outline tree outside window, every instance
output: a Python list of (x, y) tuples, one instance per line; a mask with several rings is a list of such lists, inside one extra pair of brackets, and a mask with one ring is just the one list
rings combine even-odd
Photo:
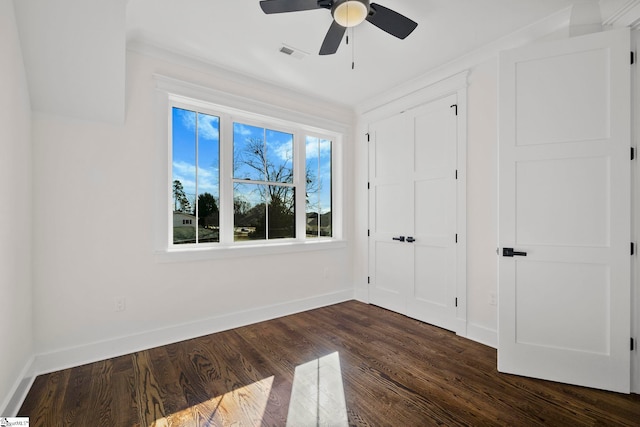
[[(298, 240), (333, 236), (332, 215), (332, 140), (326, 137), (308, 135), (293, 123), (288, 131), (276, 126), (262, 126), (249, 123), (253, 120), (234, 121), (229, 114), (211, 114), (189, 108), (187, 103), (177, 102), (171, 108), (171, 201), (173, 245), (185, 245), (255, 241), (268, 241), (286, 239)], [(228, 150), (230, 163), (222, 165), (227, 176), (221, 176), (221, 148)], [(220, 129), (229, 129), (230, 133), (223, 133)], [(220, 139), (229, 134), (230, 140)], [(300, 207), (301, 212), (296, 212), (296, 206)], [(305, 198), (296, 203), (296, 198)], [(295, 156), (296, 150), (303, 151)]]

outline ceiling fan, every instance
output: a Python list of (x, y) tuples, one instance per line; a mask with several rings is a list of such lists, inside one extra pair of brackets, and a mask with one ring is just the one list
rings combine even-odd
[(354, 27), (366, 20), (386, 32), (402, 40), (412, 33), (418, 24), (412, 20), (394, 11), (376, 3), (372, 3), (368, 0), (263, 0), (259, 2), (263, 11), (267, 14), (302, 11), (316, 9), (329, 9), (334, 19), (323, 41), (319, 54), (324, 55), (334, 54), (337, 50), (348, 27)]

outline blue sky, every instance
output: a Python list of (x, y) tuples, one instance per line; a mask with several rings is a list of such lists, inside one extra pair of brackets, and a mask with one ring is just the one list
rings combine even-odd
[(198, 193), (202, 194), (206, 192), (213, 194), (216, 198), (219, 197), (219, 118), (215, 116), (174, 108), (172, 125), (173, 129), (173, 159), (172, 166), (173, 180), (180, 180), (186, 193), (192, 204), (195, 199), (196, 187), (196, 152), (195, 148), (196, 134), (196, 119), (198, 130)]
[[(219, 117), (173, 107), (172, 120), (173, 141), (172, 180), (180, 180), (187, 195), (193, 205), (196, 191), (196, 120), (198, 135), (198, 194), (209, 192), (219, 199), (219, 156), (220, 122)], [(234, 122), (234, 160), (239, 158), (252, 159), (246, 150), (250, 140), (259, 141), (264, 144), (263, 148), (268, 162), (278, 168), (292, 168), (294, 144), (292, 134)], [(331, 141), (314, 137), (306, 137), (306, 163), (311, 176), (320, 178), (320, 190), (315, 194), (309, 194), (311, 206), (307, 206), (307, 211), (315, 211), (316, 205), (322, 214), (331, 210)], [(234, 164), (234, 178), (239, 179), (266, 180), (265, 174), (252, 168), (241, 162)], [(248, 201), (257, 201), (251, 196)], [(282, 182), (292, 183), (291, 179)]]

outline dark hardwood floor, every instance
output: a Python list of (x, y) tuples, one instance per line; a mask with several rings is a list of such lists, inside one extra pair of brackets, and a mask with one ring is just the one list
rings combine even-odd
[(365, 426), (488, 425), (523, 426), (540, 425), (577, 426), (590, 425), (640, 426), (640, 395), (625, 395), (502, 374), (496, 372), (496, 351), (443, 330), (373, 306), (351, 301), (339, 304), (41, 376), (36, 379), (19, 413), (30, 418), (30, 426), (272, 426), (361, 425)]

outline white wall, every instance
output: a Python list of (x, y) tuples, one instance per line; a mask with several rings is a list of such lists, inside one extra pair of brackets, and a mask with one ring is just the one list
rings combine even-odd
[(29, 96), (12, 0), (0, 0), (0, 77), (0, 154), (0, 248), (0, 414), (5, 414), (10, 398), (16, 390), (32, 355), (32, 311), (31, 302), (32, 288), (31, 265), (31, 198), (32, 192), (31, 169), (30, 114)]
[[(308, 114), (324, 111), (324, 119), (352, 121), (353, 113), (300, 99), (294, 94), (278, 93), (256, 82), (238, 81), (131, 52), (127, 58), (128, 111), (125, 126), (85, 121), (38, 113), (33, 118), (34, 168), (34, 232), (37, 237), (34, 250), (34, 313), (37, 372), (135, 350), (212, 331), (231, 325), (227, 320), (250, 321), (260, 317), (250, 315), (257, 310), (277, 316), (292, 310), (308, 308), (308, 304), (328, 303), (352, 298), (353, 290), (350, 276), (350, 258), (347, 246), (335, 249), (249, 257), (240, 257), (195, 261), (165, 262), (154, 254), (154, 195), (163, 184), (156, 179), (158, 150), (164, 150), (166, 142), (159, 139), (157, 99), (153, 74), (157, 73)], [(114, 312), (115, 297), (126, 297), (126, 311)], [(350, 150), (347, 146), (345, 163), (351, 162)], [(174, 335), (157, 332), (162, 329), (175, 331)]]
[(497, 130), (497, 56), (471, 68), (469, 75), (468, 99), (467, 172), (467, 315), (469, 336), (496, 346), (498, 340), (491, 341), (491, 334), (497, 339), (497, 306), (489, 304), (490, 293), (497, 295), (497, 150), (498, 143)]

